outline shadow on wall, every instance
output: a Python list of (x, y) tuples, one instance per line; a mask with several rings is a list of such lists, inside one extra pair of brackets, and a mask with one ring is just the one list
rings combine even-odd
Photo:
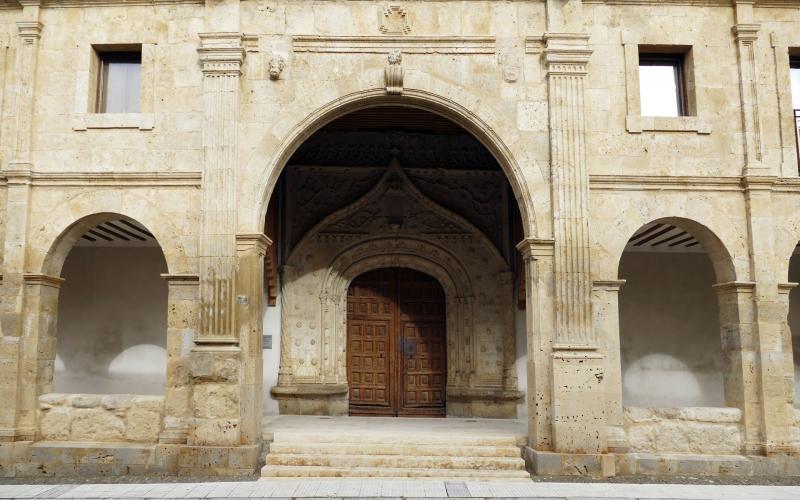
[[(795, 408), (800, 408), (800, 287), (796, 287), (790, 292), (789, 299), (789, 306), (788, 323), (791, 331), (792, 351), (794, 363), (794, 404)], [(799, 283), (800, 281), (800, 251), (797, 247), (789, 262), (789, 271), (788, 282)]]
[(623, 399), (626, 406), (651, 407), (724, 406), (723, 358), (720, 335), (718, 298), (712, 286), (715, 282), (715, 274), (708, 256), (704, 253), (645, 253), (625, 252), (620, 265), (620, 278), (628, 280), (620, 292), (620, 333), (623, 376)]
[(126, 394), (163, 394), (165, 389), (167, 313), (167, 284), (159, 275), (166, 272), (166, 264), (159, 247), (120, 248), (116, 247), (76, 247), (72, 249), (65, 262), (61, 276), (66, 280), (60, 291), (57, 339), (57, 354), (54, 378), (54, 391), (63, 393)]

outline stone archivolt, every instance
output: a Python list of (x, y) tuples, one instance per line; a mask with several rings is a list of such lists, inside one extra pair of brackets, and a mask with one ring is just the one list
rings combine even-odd
[[(281, 411), (346, 413), (346, 296), (350, 282), (364, 272), (384, 267), (407, 267), (431, 275), (441, 283), (446, 295), (448, 364), (448, 414), (456, 416), (481, 416), (508, 417), (516, 415), (516, 401), (523, 396), (516, 389), (512, 278), (508, 265), (497, 249), (480, 230), (459, 216), (443, 208), (422, 194), (395, 160), (372, 189), (359, 200), (325, 218), (307, 233), (288, 257), (283, 276), (282, 340), (281, 369), (283, 376), (272, 394), (281, 399)], [(308, 397), (311, 386), (340, 386), (334, 399), (321, 406), (318, 393)], [(320, 297), (316, 304), (310, 297)]]

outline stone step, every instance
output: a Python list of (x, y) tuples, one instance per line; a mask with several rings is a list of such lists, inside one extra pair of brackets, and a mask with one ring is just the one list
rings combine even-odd
[(435, 479), (452, 481), (457, 480), (467, 481), (471, 480), (490, 481), (494, 480), (511, 481), (530, 481), (530, 474), (524, 470), (489, 470), (455, 469), (409, 468), (383, 467), (347, 467), (293, 466), (267, 465), (262, 468), (261, 478), (334, 477), (409, 478), (416, 478)]
[(521, 458), (520, 448), (516, 446), (463, 446), (454, 444), (446, 445), (424, 444), (381, 444), (323, 443), (316, 443), (310, 444), (306, 442), (286, 443), (280, 442), (270, 444), (270, 452), (281, 454), (306, 454), (310, 455), (319, 454), (354, 455), (449, 456), (474, 457), (500, 457)]
[(270, 441), (277, 443), (336, 443), (359, 444), (410, 445), (451, 445), (455, 444), (459, 446), (524, 446), (528, 440), (525, 436), (501, 435), (462, 435), (451, 433), (377, 433), (373, 432), (360, 434), (336, 432), (325, 434), (309, 433), (286, 431), (273, 432)]
[(266, 465), (303, 466), (344, 467), (349, 468), (353, 467), (431, 469), (516, 470), (525, 470), (525, 464), (521, 457), (514, 458), (502, 457), (444, 456), (416, 456), (378, 455), (288, 454), (270, 453), (266, 458)]

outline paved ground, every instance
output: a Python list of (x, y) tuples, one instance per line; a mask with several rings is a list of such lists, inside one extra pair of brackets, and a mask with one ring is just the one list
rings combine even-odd
[(513, 419), (451, 418), (419, 418), (328, 416), (288, 415), (264, 417), (262, 426), (265, 435), (276, 431), (331, 434), (342, 433), (348, 434), (368, 432), (372, 434), (408, 435), (413, 438), (430, 433), (441, 435), (451, 435), (456, 445), (459, 437), (469, 436), (473, 437), (494, 436), (527, 438), (527, 420)]
[(386, 480), (283, 480), (248, 482), (230, 482), (138, 484), (28, 485), (0, 485), (0, 498), (119, 499), (126, 498), (149, 499), (296, 498), (380, 498), (389, 499), (412, 498), (538, 498), (580, 500), (599, 499), (625, 500), (630, 499), (684, 499), (755, 500), (800, 499), (800, 486), (769, 486), (576, 483), (534, 483), (463, 482)]

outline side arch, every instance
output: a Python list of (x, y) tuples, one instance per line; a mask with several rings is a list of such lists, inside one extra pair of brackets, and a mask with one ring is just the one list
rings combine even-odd
[[(86, 231), (104, 222), (121, 218), (133, 220), (140, 224), (148, 231), (152, 233), (152, 230), (137, 219), (124, 214), (113, 212), (98, 212), (77, 219), (62, 229), (50, 246), (42, 261), (41, 270), (44, 275), (59, 276), (68, 254)], [(153, 233), (156, 241), (167, 265), (168, 273), (172, 273), (174, 268), (164, 250), (158, 235)]]
[[(681, 217), (670, 216), (652, 220), (638, 226), (635, 231), (647, 224), (656, 223), (669, 224), (679, 227), (688, 232), (698, 240), (708, 255), (715, 273), (717, 283), (727, 283), (736, 281), (737, 277), (736, 268), (732, 257), (726, 246), (718, 236), (708, 227), (692, 219)], [(627, 241), (618, 250), (618, 255), (616, 255), (617, 269), (618, 273)], [(629, 238), (635, 234), (631, 233)]]

